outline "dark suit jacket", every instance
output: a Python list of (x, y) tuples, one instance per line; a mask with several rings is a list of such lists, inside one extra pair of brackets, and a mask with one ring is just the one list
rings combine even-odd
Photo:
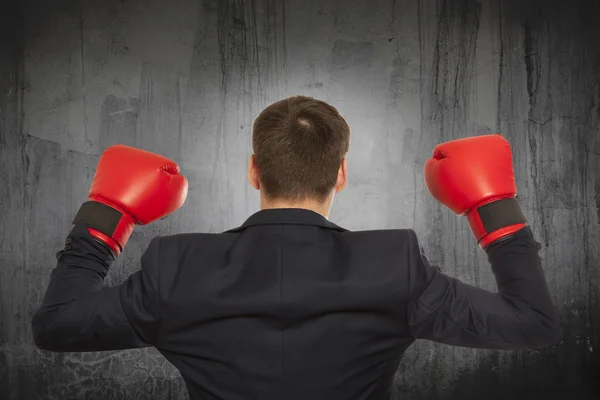
[(418, 338), (459, 346), (504, 349), (538, 348), (558, 341), (557, 315), (546, 285), (538, 252), (539, 246), (526, 226), (515, 237), (490, 249), (487, 255), (498, 284), (497, 294), (467, 285), (430, 266), (412, 229), (348, 232), (315, 212), (299, 209), (260, 210), (238, 228), (219, 234), (185, 234), (153, 238), (141, 260), (141, 269), (117, 287), (102, 286), (112, 258), (106, 248), (90, 237), (85, 226), (76, 225), (70, 234), (52, 276), (43, 304), (33, 318), (33, 332), (38, 348), (54, 351), (93, 351), (155, 346), (180, 372), (193, 399), (248, 400), (351, 400), (387, 398), (402, 354)]

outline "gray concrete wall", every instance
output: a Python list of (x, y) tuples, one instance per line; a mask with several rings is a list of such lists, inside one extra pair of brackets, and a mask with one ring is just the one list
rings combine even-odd
[(330, 220), (350, 229), (415, 228), (431, 261), (453, 277), (494, 290), (493, 277), (466, 224), (430, 198), (423, 184), (422, 167), (436, 143), (479, 133), (502, 132), (513, 145), (520, 198), (540, 243), (550, 288), (560, 311), (563, 328), (562, 342), (548, 350), (515, 352), (477, 351), (419, 342), (406, 353), (397, 376), (394, 398), (441, 399), (569, 398), (596, 399), (600, 369), (599, 261), (600, 175), (600, 7), (598, 1), (350, 0), (228, 0), (24, 1), (13, 7), (4, 4), (1, 15), (0, 108), (0, 389), (2, 399), (184, 399), (187, 393), (177, 372), (154, 349), (84, 354), (52, 354), (34, 349), (28, 322), (39, 303), (74, 213), (84, 200), (100, 153), (108, 146), (118, 142), (158, 152), (178, 161), (191, 182), (187, 204), (171, 217), (135, 231), (126, 251), (109, 274), (108, 283), (119, 283), (138, 268), (138, 259), (153, 235), (198, 231), (217, 232), (239, 224), (259, 207), (258, 197), (245, 181), (252, 120), (265, 105), (285, 96), (304, 93), (337, 105), (352, 127), (348, 189), (336, 199)]

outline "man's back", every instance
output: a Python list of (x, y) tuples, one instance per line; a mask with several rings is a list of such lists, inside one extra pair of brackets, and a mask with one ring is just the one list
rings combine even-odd
[[(262, 210), (252, 216), (240, 227), (221, 234), (184, 234), (155, 239), (144, 256), (142, 268), (158, 279), (157, 294), (162, 322), (154, 345), (181, 371), (193, 399), (384, 399), (389, 391), (402, 354), (414, 340), (409, 327), (409, 309), (435, 275), (435, 270), (419, 265), (420, 249), (411, 230), (393, 230), (350, 232), (331, 223), (317, 213), (299, 209)], [(133, 321), (137, 314), (126, 306), (125, 310)]]
[(254, 215), (240, 228), (221, 234), (186, 234), (160, 238), (160, 278), (159, 291), (163, 311), (167, 316), (156, 346), (181, 372), (187, 383), (192, 398), (203, 399), (382, 399), (389, 389), (401, 354), (413, 340), (405, 324), (408, 289), (407, 262), (409, 258), (405, 231), (347, 232), (312, 211), (287, 209), (262, 211)]

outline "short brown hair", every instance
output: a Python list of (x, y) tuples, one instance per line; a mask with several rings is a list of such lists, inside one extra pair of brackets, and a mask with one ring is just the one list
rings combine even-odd
[(294, 202), (312, 199), (323, 202), (335, 187), (339, 168), (349, 148), (350, 136), (350, 128), (336, 108), (322, 101), (307, 96), (295, 96), (281, 100), (270, 105), (261, 112), (253, 124), (252, 145), (259, 171), (259, 176), (264, 193), (268, 198), (285, 200)]

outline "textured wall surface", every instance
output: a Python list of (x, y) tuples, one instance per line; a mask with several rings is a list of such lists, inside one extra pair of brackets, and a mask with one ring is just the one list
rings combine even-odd
[(396, 377), (394, 399), (476, 399), (599, 398), (600, 355), (600, 1), (350, 0), (177, 0), (21, 1), (10, 7), (5, 0), (0, 17), (0, 329), (0, 398), (11, 399), (185, 399), (187, 393), (178, 372), (153, 349), (79, 354), (41, 352), (34, 347), (29, 326), (31, 314), (40, 303), (54, 262), (77, 208), (84, 201), (100, 152), (117, 142), (158, 152), (178, 161), (191, 183), (186, 206), (168, 218), (135, 231), (128, 247), (109, 275), (109, 284), (119, 283), (138, 268), (138, 259), (153, 235), (198, 231), (216, 232), (234, 227), (259, 208), (258, 195), (245, 183), (252, 120), (264, 106), (282, 97), (301, 92), (335, 104), (352, 126), (348, 189), (336, 198), (330, 220), (349, 229), (415, 228), (431, 261), (453, 276), (488, 289), (495, 289), (492, 275), (464, 220), (456, 217), (431, 199), (423, 184), (422, 167), (435, 143), (481, 133), (500, 132), (512, 142), (520, 197), (542, 250), (545, 270), (563, 325), (562, 342), (543, 351), (474, 351), (420, 341), (407, 352)]

